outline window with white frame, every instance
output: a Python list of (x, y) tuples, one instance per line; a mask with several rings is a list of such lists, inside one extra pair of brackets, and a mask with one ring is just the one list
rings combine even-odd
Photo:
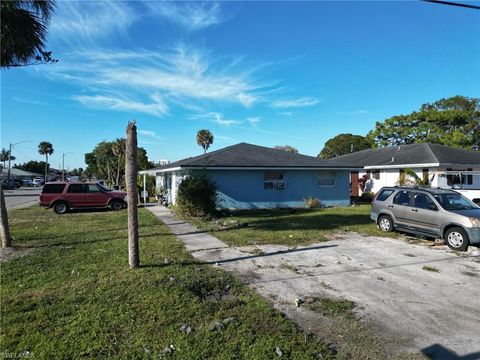
[(264, 174), (264, 189), (271, 189), (282, 190), (286, 188), (286, 186), (284, 172), (280, 171), (266, 171)]
[(335, 186), (335, 173), (331, 172), (321, 172), (317, 174), (317, 185), (320, 186), (324, 187)]

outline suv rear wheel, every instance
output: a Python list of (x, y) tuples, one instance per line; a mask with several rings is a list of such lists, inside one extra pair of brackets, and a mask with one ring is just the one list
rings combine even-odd
[(58, 214), (65, 214), (68, 210), (68, 206), (66, 202), (61, 201), (56, 203), (55, 203), (53, 207), (54, 212)]
[(454, 227), (447, 230), (445, 234), (445, 240), (447, 244), (451, 249), (461, 251), (466, 251), (469, 245), (469, 241), (467, 233), (462, 228), (458, 227)]
[(390, 216), (386, 215), (381, 215), (378, 220), (378, 226), (380, 229), (381, 230), (385, 232), (391, 232), (394, 230), (393, 223), (393, 222)]
[(117, 211), (122, 210), (124, 205), (123, 201), (119, 200), (113, 200), (110, 205), (111, 209), (115, 211)]

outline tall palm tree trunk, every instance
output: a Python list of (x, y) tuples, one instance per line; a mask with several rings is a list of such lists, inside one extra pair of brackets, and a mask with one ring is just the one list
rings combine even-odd
[(46, 156), (45, 171), (45, 177), (44, 181), (45, 183), (47, 182), (48, 174), (48, 153)]
[(11, 240), (9, 230), (8, 215), (6, 207), (3, 189), (3, 186), (0, 185), (0, 208), (1, 206), (0, 213), (0, 229), (2, 244), (2, 248), (11, 247)]
[(126, 142), (125, 165), (125, 179), (127, 192), (128, 214), (128, 241), (129, 263), (130, 268), (137, 268), (140, 262), (139, 255), (139, 245), (137, 203), (137, 130), (135, 120), (128, 123), (126, 131)]

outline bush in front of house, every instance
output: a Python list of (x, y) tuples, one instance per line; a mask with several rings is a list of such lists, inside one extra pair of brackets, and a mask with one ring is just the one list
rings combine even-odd
[(360, 200), (361, 202), (370, 203), (372, 202), (375, 196), (375, 193), (371, 192), (365, 192), (361, 194)]
[(311, 196), (304, 200), (305, 204), (305, 206), (310, 209), (319, 208), (321, 207), (321, 202), (319, 199), (315, 198), (313, 198)]
[(217, 188), (214, 182), (210, 180), (207, 176), (189, 176), (182, 181), (179, 186), (177, 196), (177, 206), (178, 210), (182, 215), (194, 217), (210, 217), (215, 214), (217, 206), (217, 193), (216, 195)]

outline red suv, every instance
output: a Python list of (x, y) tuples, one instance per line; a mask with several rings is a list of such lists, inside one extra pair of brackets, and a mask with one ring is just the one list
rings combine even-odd
[(65, 214), (69, 209), (84, 208), (104, 208), (109, 207), (113, 210), (122, 210), (126, 204), (126, 192), (110, 190), (98, 183), (66, 182), (52, 182), (44, 185), (40, 198), (40, 205), (52, 208), (58, 214)]

